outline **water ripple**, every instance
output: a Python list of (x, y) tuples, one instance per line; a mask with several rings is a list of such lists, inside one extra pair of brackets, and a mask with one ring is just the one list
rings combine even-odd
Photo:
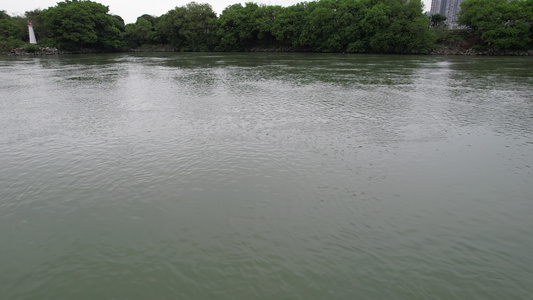
[(532, 275), (530, 221), (532, 188), (531, 73), (530, 62), (521, 58), (470, 58), (305, 54), (212, 54), (164, 53), (154, 54), (120, 54), (38, 58), (0, 59), (0, 223), (0, 294), (9, 299), (112, 298), (120, 299), (169, 298), (275, 299), (372, 298), (415, 299), (524, 299), (533, 292), (528, 280)]

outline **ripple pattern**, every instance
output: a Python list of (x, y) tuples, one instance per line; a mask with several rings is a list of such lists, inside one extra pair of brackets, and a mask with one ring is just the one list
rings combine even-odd
[(256, 53), (234, 54), (111, 54), (37, 58), (0, 58), (0, 298), (11, 299), (351, 299), (528, 299), (533, 292), (530, 279), (533, 275), (531, 226), (533, 166), (533, 78), (531, 61), (526, 58), (462, 58), (450, 57)]

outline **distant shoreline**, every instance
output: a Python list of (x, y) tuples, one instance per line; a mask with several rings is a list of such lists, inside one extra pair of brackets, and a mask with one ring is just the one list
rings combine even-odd
[[(86, 54), (99, 53), (138, 53), (142, 52), (147, 53), (152, 52), (156, 53), (167, 52), (180, 52), (180, 49), (164, 48), (142, 49), (131, 49), (126, 51), (112, 52), (105, 52), (92, 49), (85, 49), (74, 51), (59, 50), (55, 48), (46, 47), (39, 50), (29, 52), (24, 48), (18, 48), (14, 49), (8, 53), (4, 53), (4, 55), (11, 56), (41, 56), (64, 55)], [(396, 55), (432, 55), (455, 56), (533, 56), (533, 50), (502, 51), (492, 50), (487, 50), (481, 51), (470, 48), (468, 49), (463, 49), (443, 47), (443, 48), (432, 50), (428, 53), (423, 54), (411, 53), (396, 53)], [(240, 53), (253, 52), (262, 52), (311, 53), (322, 53), (320, 52), (307, 51), (300, 49), (286, 48), (252, 48), (245, 51), (240, 51)], [(344, 52), (347, 54), (385, 54), (383, 53), (352, 53)], [(395, 55), (395, 53), (386, 53), (388, 54)]]

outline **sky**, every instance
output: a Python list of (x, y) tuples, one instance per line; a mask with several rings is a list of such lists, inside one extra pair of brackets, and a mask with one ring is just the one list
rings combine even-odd
[[(183, 6), (193, 1), (191, 0), (157, 0), (143, 1), (121, 0), (91, 0), (93, 1), (108, 6), (111, 14), (122, 16), (126, 24), (135, 22), (138, 17), (144, 14), (159, 16), (178, 6)], [(9, 0), (0, 5), (0, 10), (4, 10), (10, 15), (22, 15), (27, 11), (38, 9), (45, 9), (63, 1), (53, 0)], [(247, 2), (254, 2), (259, 4), (289, 6), (302, 2), (310, 2), (310, 0), (259, 0), (249, 1), (227, 0), (197, 0), (196, 3), (206, 3), (210, 4), (215, 12), (219, 15), (227, 6), (239, 3), (243, 4)], [(423, 0), (424, 4), (424, 10), (429, 11), (432, 0)]]

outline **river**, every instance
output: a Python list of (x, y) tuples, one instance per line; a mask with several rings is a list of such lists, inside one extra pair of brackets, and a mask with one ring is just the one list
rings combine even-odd
[(70, 55), (55, 57), (0, 57), (0, 299), (488, 299), (532, 299), (533, 288), (533, 59), (526, 57), (474, 57), (253, 53), (154, 53), (128, 54)]

